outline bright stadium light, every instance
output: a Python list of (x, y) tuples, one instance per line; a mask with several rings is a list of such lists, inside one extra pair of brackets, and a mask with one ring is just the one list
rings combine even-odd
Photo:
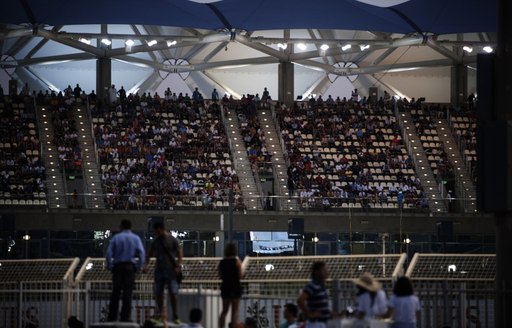
[(493, 48), (489, 46), (485, 46), (483, 49), (483, 51), (488, 52), (486, 53), (490, 53), (493, 52)]
[(298, 49), (302, 50), (306, 50), (307, 46), (303, 43), (298, 43), (297, 45)]
[(83, 38), (79, 38), (79, 41), (85, 44), (89, 45), (91, 44), (91, 40), (89, 39)]
[(463, 49), (465, 52), (470, 53), (473, 51), (473, 48), (469, 46), (464, 46)]

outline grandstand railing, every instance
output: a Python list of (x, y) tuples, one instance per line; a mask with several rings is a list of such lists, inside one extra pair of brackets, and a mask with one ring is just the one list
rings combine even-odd
[[(274, 205), (281, 204), (281, 207), (274, 206), (274, 211), (280, 208), (284, 211), (305, 212), (315, 212), (322, 211), (327, 212), (364, 211), (403, 211), (427, 213), (429, 209), (421, 206), (420, 198), (408, 198), (401, 205), (392, 197), (388, 197), (387, 201), (379, 200), (376, 196), (362, 197), (350, 197), (346, 198), (309, 196), (305, 197), (298, 196), (284, 197), (273, 195)], [(147, 210), (162, 211), (185, 210), (227, 210), (230, 206), (227, 196), (223, 199), (208, 201), (201, 195), (169, 195), (153, 194), (141, 196), (137, 196), (137, 203), (131, 207), (128, 201), (130, 195), (120, 195), (108, 194), (100, 195), (85, 192), (77, 194), (77, 197), (83, 199), (84, 204), (91, 198), (101, 197), (105, 200), (107, 209), (112, 210)], [(46, 193), (41, 193), (41, 195), (23, 194), (12, 195), (7, 198), (0, 196), (0, 207), (14, 206), (24, 208), (47, 207)], [(232, 208), (236, 211), (251, 211), (251, 207), (246, 206), (252, 198), (264, 205), (268, 195), (244, 197), (244, 203), (234, 203)], [(282, 206), (291, 199), (296, 200), (299, 205), (296, 209), (290, 209)], [(472, 199), (460, 198), (443, 198), (442, 201), (468, 202)], [(69, 208), (73, 208), (72, 199), (74, 192), (61, 195), (67, 199)]]
[[(315, 212), (342, 212), (351, 210), (376, 212), (383, 211), (396, 211), (428, 213), (429, 209), (421, 205), (420, 198), (409, 198), (400, 205), (392, 196), (384, 201), (374, 196), (366, 197), (350, 197), (346, 198), (309, 196), (305, 197), (298, 196), (284, 197), (273, 195), (274, 204), (281, 204), (281, 207), (274, 206), (272, 211)], [(202, 211), (227, 210), (230, 206), (228, 198), (210, 201), (205, 200), (204, 195), (153, 195), (137, 196), (137, 204), (131, 205), (128, 201), (130, 195), (116, 195), (108, 193), (104, 195), (107, 210), (149, 210), (160, 211), (191, 210)], [(41, 195), (27, 194), (10, 195), (8, 198), (0, 196), (0, 207), (35, 208), (44, 208), (48, 206), (46, 193), (41, 193)], [(246, 206), (253, 199), (263, 204), (263, 209), (268, 195), (244, 197), (244, 203), (234, 203), (232, 208), (236, 211), (252, 211), (251, 207)], [(475, 200), (468, 198), (456, 198), (441, 198), (443, 202), (467, 203)], [(77, 193), (78, 198), (82, 199), (82, 204), (86, 204), (89, 198), (98, 198), (98, 194), (86, 193)], [(74, 193), (61, 194), (68, 201), (68, 208), (74, 208), (72, 200)], [(282, 205), (291, 200), (296, 201), (300, 206), (292, 208), (284, 207)]]

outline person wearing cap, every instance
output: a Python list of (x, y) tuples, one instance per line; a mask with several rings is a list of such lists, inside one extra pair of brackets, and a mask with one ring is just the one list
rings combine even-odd
[(352, 280), (358, 289), (356, 301), (356, 307), (355, 312), (357, 318), (367, 320), (374, 318), (381, 318), (387, 311), (387, 298), (385, 292), (382, 290), (381, 285), (370, 273), (364, 273), (359, 278)]
[(318, 261), (313, 263), (311, 271), (311, 281), (304, 287), (297, 300), (298, 307), (301, 309), (303, 315), (306, 320), (305, 324), (305, 328), (323, 328), (327, 327), (327, 322), (331, 317), (331, 313), (328, 302), (328, 295), (325, 286), (325, 282), (329, 275), (328, 269), (326, 263), (322, 261)]

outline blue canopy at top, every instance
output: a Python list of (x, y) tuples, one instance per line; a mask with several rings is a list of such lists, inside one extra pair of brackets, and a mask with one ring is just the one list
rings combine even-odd
[[(105, 0), (72, 1), (66, 0), (6, 0), (3, 4), (0, 14), (0, 24), (25, 24), (54, 26), (59, 25), (104, 24), (134, 24), (196, 28), (213, 30), (224, 29), (239, 29), (249, 31), (283, 29), (305, 29), (309, 28), (324, 29), (359, 30), (398, 33), (424, 33), (441, 34), (483, 32), (496, 32), (497, 2), (493, 0), (412, 0), (386, 7), (380, 7), (354, 0), (320, 0), (312, 1), (290, 0), (228, 0), (206, 3), (201, 3), (184, 0), (125, 0), (121, 1)], [(380, 0), (379, 5), (390, 3), (394, 0)]]

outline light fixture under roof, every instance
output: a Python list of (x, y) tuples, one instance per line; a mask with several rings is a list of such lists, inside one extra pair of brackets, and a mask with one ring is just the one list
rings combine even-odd
[(368, 44), (363, 44), (359, 45), (359, 46), (361, 50), (362, 51), (363, 51), (370, 48), (370, 45)]
[(91, 44), (91, 40), (89, 39), (83, 38), (79, 38), (79, 41), (85, 44), (89, 45)]
[(347, 51), (345, 50), (351, 49), (351, 45), (349, 44), (347, 44), (341, 47), (342, 51)]
[(322, 44), (320, 47), (321, 50), (324, 51), (328, 50), (329, 49), (329, 45), (325, 44)]
[(470, 53), (473, 51), (473, 48), (469, 46), (464, 46), (463, 49), (465, 52)]
[(152, 40), (147, 42), (148, 46), (150, 46), (150, 47), (157, 44), (157, 40)]
[(107, 46), (109, 46), (113, 43), (112, 42), (110, 39), (104, 38), (101, 40), (101, 43)]
[(287, 49), (287, 44), (285, 43), (279, 43), (278, 42), (277, 47), (284, 50)]
[(483, 49), (483, 51), (488, 52), (486, 53), (490, 53), (493, 52), (493, 48), (489, 46), (485, 46)]
[(175, 40), (171, 41), (167, 41), (167, 46), (170, 47), (176, 44), (178, 42)]
[(134, 40), (130, 39), (129, 39), (125, 41), (125, 45), (130, 47), (134, 45)]
[(306, 50), (307, 46), (303, 43), (298, 43), (297, 45), (298, 49), (302, 50)]

